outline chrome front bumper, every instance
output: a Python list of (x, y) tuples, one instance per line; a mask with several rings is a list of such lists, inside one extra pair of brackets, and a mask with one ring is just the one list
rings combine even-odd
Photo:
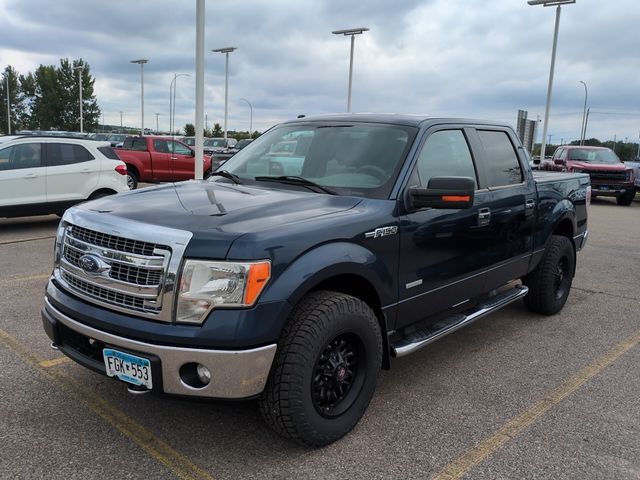
[[(254, 396), (263, 391), (276, 351), (276, 344), (245, 350), (232, 351), (228, 350), (213, 350), (156, 345), (128, 339), (101, 331), (78, 322), (58, 310), (45, 297), (44, 318), (45, 312), (50, 318), (76, 333), (103, 343), (111, 347), (119, 347), (127, 351), (135, 352), (141, 356), (148, 355), (156, 357), (160, 360), (163, 392), (169, 394), (227, 399), (240, 399)], [(207, 367), (211, 373), (211, 382), (202, 388), (195, 388), (183, 382), (179, 372), (181, 367), (189, 363), (199, 363)], [(66, 353), (64, 343), (59, 349)], [(69, 355), (72, 359), (76, 355)]]

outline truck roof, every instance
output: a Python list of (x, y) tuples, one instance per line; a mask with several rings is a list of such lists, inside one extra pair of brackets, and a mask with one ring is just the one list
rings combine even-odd
[(336, 114), (327, 114), (308, 116), (299, 116), (298, 118), (284, 122), (285, 123), (328, 122), (356, 122), (379, 123), (393, 124), (418, 127), (428, 122), (433, 124), (442, 123), (473, 124), (478, 124), (496, 126), (509, 126), (503, 123), (485, 120), (433, 116), (422, 114), (400, 114), (378, 113), (338, 113)]

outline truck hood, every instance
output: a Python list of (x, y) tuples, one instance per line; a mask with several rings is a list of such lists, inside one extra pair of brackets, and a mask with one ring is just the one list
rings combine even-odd
[(627, 167), (623, 163), (617, 164), (599, 164), (586, 162), (574, 161), (570, 161), (569, 165), (574, 168), (584, 169), (594, 171), (625, 171)]
[[(189, 181), (126, 192), (85, 203), (76, 208), (135, 221), (144, 224), (156, 225), (193, 232), (192, 243), (206, 242), (213, 258), (224, 258), (233, 241), (241, 235), (279, 227), (316, 217), (338, 213), (355, 207), (363, 199), (356, 197), (326, 195), (302, 190), (287, 190), (204, 181)], [(112, 220), (117, 223), (117, 218)]]

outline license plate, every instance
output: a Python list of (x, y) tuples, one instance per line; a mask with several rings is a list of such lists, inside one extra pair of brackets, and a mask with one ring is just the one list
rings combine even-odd
[(152, 379), (151, 364), (148, 359), (111, 349), (103, 349), (103, 356), (107, 375), (111, 377), (116, 377), (123, 381), (136, 385), (141, 385), (152, 390)]
[(610, 187), (608, 186), (603, 185), (598, 187), (599, 189), (605, 191), (610, 189)]

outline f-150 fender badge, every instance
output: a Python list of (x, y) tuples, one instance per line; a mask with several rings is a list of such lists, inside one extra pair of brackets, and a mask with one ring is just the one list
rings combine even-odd
[(383, 227), (377, 228), (373, 231), (365, 233), (365, 238), (379, 238), (384, 236), (393, 235), (397, 234), (398, 230), (398, 226), (387, 226)]

